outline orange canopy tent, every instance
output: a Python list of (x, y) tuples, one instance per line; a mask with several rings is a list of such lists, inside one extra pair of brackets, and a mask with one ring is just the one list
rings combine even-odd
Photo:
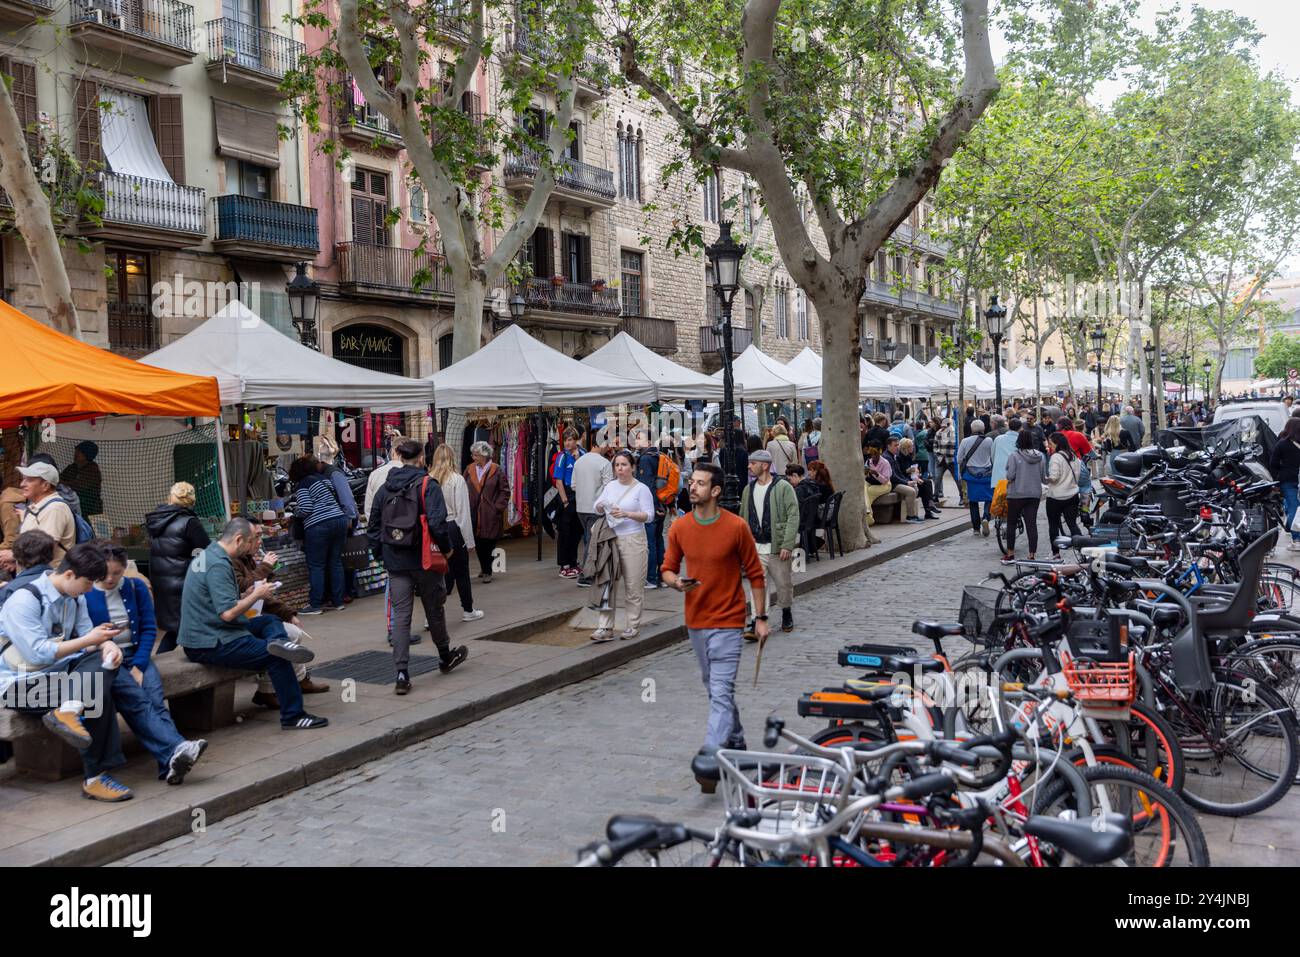
[(170, 417), (215, 417), (221, 414), (217, 379), (178, 373), (143, 364), (71, 338), (0, 302), (0, 340), (5, 344), (0, 354), (0, 425), (11, 425), (29, 418), (51, 418), (64, 422), (111, 414)]

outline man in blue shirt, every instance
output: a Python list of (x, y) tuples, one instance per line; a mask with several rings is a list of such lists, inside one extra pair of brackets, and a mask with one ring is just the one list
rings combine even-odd
[(92, 625), (84, 596), (106, 572), (106, 562), (98, 545), (88, 542), (69, 548), (56, 571), (45, 573), (12, 593), (0, 609), (0, 648), (0, 704), (22, 712), (42, 714), (45, 727), (82, 754), (84, 772), (83, 795), (94, 800), (118, 802), (130, 799), (133, 792), (107, 774), (107, 769), (122, 765), (119, 728), (110, 690), (123, 655), (113, 639), (118, 630), (110, 624)]
[(578, 444), (578, 433), (571, 427), (563, 432), (564, 451), (556, 457), (551, 474), (553, 484), (560, 496), (560, 508), (556, 517), (557, 563), (560, 567), (560, 578), (576, 579), (581, 576), (578, 564), (578, 548), (582, 539), (582, 529), (576, 507), (576, 498), (572, 485), (573, 468), (583, 451)]
[(288, 640), (281, 622), (272, 616), (256, 614), (248, 618), (248, 611), (275, 592), (275, 583), (263, 579), (240, 596), (231, 559), (257, 548), (257, 537), (249, 520), (237, 517), (226, 524), (219, 539), (192, 560), (184, 581), (178, 642), (190, 660), (223, 668), (268, 673), (280, 704), (282, 729), (310, 729), (328, 726), (328, 720), (304, 711), (302, 691), (292, 665), (311, 661), (315, 655), (304, 646)]

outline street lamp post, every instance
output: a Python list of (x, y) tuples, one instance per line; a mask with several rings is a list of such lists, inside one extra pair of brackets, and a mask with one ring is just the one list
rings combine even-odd
[(1161, 376), (1162, 386), (1166, 379), (1174, 376), (1176, 372), (1176, 367), (1171, 357), (1162, 352), (1161, 355)]
[(885, 339), (882, 347), (888, 368), (892, 368), (897, 350), (897, 346), (891, 336)]
[(317, 317), (321, 285), (306, 275), (306, 262), (298, 262), (296, 269), (296, 274), (286, 287), (286, 294), (289, 300), (291, 318), (302, 344), (316, 351), (320, 351), (317, 326)]
[(706, 247), (705, 252), (712, 265), (714, 278), (714, 292), (718, 296), (722, 309), (721, 319), (715, 324), (715, 332), (721, 332), (724, 395), (723, 400), (723, 450), (720, 458), (723, 464), (724, 480), (721, 506), (734, 513), (739, 512), (740, 496), (734, 468), (734, 390), (732, 356), (732, 303), (739, 286), (738, 274), (739, 264), (747, 249), (745, 245), (736, 243), (731, 236), (731, 222), (721, 221), (718, 241)]
[(1202, 366), (1205, 382), (1203, 398), (1208, 410), (1211, 406), (1209, 394), (1210, 386), (1210, 377), (1212, 366), (1212, 362), (1207, 356), (1203, 361)]
[(1006, 317), (1006, 308), (999, 303), (998, 296), (993, 294), (985, 315), (993, 348), (993, 371), (995, 379), (995, 408), (1000, 412), (1003, 408), (1000, 369), (1000, 348), (1004, 335), (1004, 325)]
[(1097, 415), (1102, 415), (1102, 366), (1106, 336), (1105, 330), (1098, 325), (1091, 333), (1091, 341), (1097, 356)]
[(1156, 353), (1155, 347), (1150, 341), (1143, 346), (1143, 351), (1146, 361), (1149, 408), (1148, 415), (1148, 430), (1153, 438), (1156, 426), (1155, 399), (1155, 370), (1154, 361)]
[(1192, 357), (1186, 352), (1181, 355), (1182, 372), (1183, 401), (1189, 400), (1188, 390), (1189, 386), (1189, 369), (1191, 358)]

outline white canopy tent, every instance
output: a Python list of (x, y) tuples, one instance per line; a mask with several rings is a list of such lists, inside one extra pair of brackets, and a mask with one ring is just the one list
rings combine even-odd
[(912, 385), (930, 390), (925, 394), (934, 397), (941, 396), (952, 391), (952, 387), (946, 379), (934, 374), (910, 355), (905, 355), (898, 363), (889, 370), (889, 374), (905, 381)]
[(627, 378), (578, 361), (533, 338), (516, 325), (509, 325), (482, 349), (425, 379), (432, 384), (439, 408), (479, 408), (610, 405), (653, 402), (656, 397), (656, 387), (648, 381)]
[(191, 332), (141, 360), (147, 364), (179, 372), (217, 377), (222, 405), (240, 404), (330, 407), (353, 406), (384, 412), (424, 409), (433, 402), (433, 390), (427, 381), (371, 371), (322, 355), (276, 330), (239, 301), (233, 301)]
[[(733, 378), (738, 389), (743, 388), (745, 401), (756, 401), (813, 400), (821, 397), (821, 376), (809, 377), (777, 361), (751, 344), (742, 354), (733, 361)], [(721, 384), (724, 372), (720, 371), (711, 377)]]
[[(977, 399), (988, 399), (996, 397), (992, 377), (977, 368), (968, 360), (966, 364), (965, 393)], [(942, 365), (937, 355), (924, 366), (925, 370), (945, 384), (945, 392), (954, 398), (958, 395), (959, 377), (957, 372)], [(970, 370), (974, 370), (978, 374), (973, 377)]]
[[(645, 383), (654, 388), (657, 400), (690, 398), (694, 399), (721, 400), (723, 393), (722, 383), (709, 376), (682, 366), (652, 351), (625, 332), (621, 332), (605, 345), (582, 360), (582, 364), (596, 370)], [(736, 394), (740, 395), (742, 390), (737, 385)]]

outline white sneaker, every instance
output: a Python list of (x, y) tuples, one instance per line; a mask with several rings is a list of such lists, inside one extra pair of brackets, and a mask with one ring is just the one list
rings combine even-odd
[(659, 584), (651, 582), (647, 582), (644, 586), (645, 590), (654, 590), (660, 588)]
[(614, 641), (614, 635), (610, 630), (604, 629), (598, 629), (590, 636), (590, 640), (594, 643), (600, 643)]
[(636, 629), (628, 628), (619, 635), (620, 639), (626, 640), (635, 638), (639, 635), (639, 631)]
[(1288, 543), (1287, 550), (1293, 552), (1300, 552), (1300, 542), (1293, 539)]
[(462, 613), (462, 622), (472, 622), (483, 618), (485, 614), (482, 610), (475, 609), (475, 610)]

